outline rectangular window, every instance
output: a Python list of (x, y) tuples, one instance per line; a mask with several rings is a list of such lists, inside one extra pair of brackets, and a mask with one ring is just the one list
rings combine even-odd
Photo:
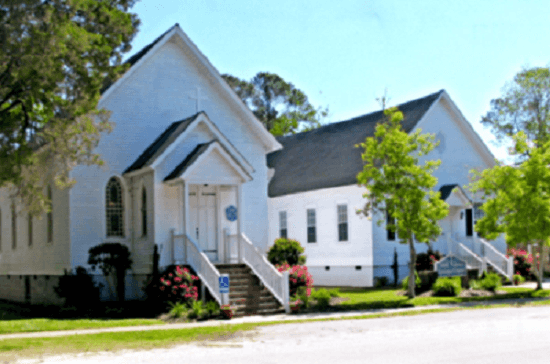
[[(390, 241), (395, 241), (396, 239), (396, 235), (395, 230), (393, 231), (387, 228), (387, 240)], [(386, 226), (391, 225), (395, 225), (395, 218), (388, 213), (386, 213)]]
[(280, 232), (279, 236), (286, 239), (287, 237), (287, 215), (286, 211), (280, 211), (279, 214), (279, 228)]
[(347, 205), (338, 205), (337, 207), (338, 219), (338, 227), (339, 241), (348, 241), (348, 222)]
[(28, 245), (31, 246), (32, 246), (33, 242), (33, 219), (31, 214), (29, 212), (28, 217)]
[(473, 236), (473, 213), (472, 209), (466, 209), (466, 236)]
[(316, 243), (316, 224), (315, 209), (307, 209), (307, 239), (308, 243)]

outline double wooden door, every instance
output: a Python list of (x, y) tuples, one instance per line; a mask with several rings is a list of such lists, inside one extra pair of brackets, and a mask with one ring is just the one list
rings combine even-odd
[(197, 242), (200, 248), (204, 251), (211, 261), (218, 261), (218, 255), (217, 199), (215, 186), (196, 185), (189, 188), (189, 197), (190, 229), (191, 235)]

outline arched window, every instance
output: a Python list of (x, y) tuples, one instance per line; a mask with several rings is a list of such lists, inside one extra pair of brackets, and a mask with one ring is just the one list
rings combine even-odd
[(142, 236), (147, 236), (147, 196), (145, 187), (143, 187), (142, 192), (141, 208), (142, 220)]
[(51, 186), (47, 185), (47, 197), (49, 204), (50, 202), (50, 207), (49, 212), (47, 212), (46, 226), (47, 232), (47, 242), (49, 243), (53, 242), (53, 203)]
[(124, 216), (123, 193), (122, 187), (120, 181), (115, 177), (111, 177), (106, 188), (106, 218), (107, 236), (124, 237)]
[(17, 217), (15, 204), (16, 203), (12, 202), (11, 207), (11, 216), (12, 244), (12, 249), (16, 249), (17, 241)]

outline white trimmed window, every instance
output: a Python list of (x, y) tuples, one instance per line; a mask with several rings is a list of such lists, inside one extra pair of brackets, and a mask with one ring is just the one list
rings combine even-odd
[[(390, 241), (395, 241), (396, 239), (396, 234), (395, 230), (390, 230), (387, 226), (387, 240)], [(396, 222), (394, 217), (392, 216), (388, 213), (386, 213), (386, 226), (391, 225), (395, 225)]]
[(348, 220), (347, 205), (338, 205), (337, 207), (338, 221), (338, 237), (339, 241), (348, 241)]
[(285, 211), (280, 211), (279, 214), (279, 236), (282, 238), (286, 238), (288, 237), (287, 234), (288, 233), (287, 228), (287, 212)]
[(123, 193), (122, 187), (120, 181), (115, 177), (111, 177), (106, 188), (106, 223), (107, 237), (124, 237), (124, 216)]
[(315, 243), (317, 242), (316, 237), (316, 216), (315, 209), (307, 209), (307, 242), (310, 243)]

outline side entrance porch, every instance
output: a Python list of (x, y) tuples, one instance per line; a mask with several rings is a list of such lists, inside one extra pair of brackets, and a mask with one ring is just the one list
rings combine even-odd
[[(203, 286), (220, 305), (232, 304), (244, 314), (263, 313), (283, 307), (289, 312), (288, 273), (280, 273), (256, 247), (244, 233), (242, 213), (245, 209), (243, 195), (243, 185), (253, 179), (245, 168), (217, 141), (213, 141), (200, 145), (169, 175), (164, 179), (164, 183), (177, 188), (178, 203), (172, 205), (179, 206), (180, 211), (175, 213), (182, 218), (170, 230), (169, 252), (171, 264), (186, 264), (192, 267), (201, 280)], [(228, 274), (230, 279), (230, 295), (221, 295), (219, 280), (222, 274)]]

